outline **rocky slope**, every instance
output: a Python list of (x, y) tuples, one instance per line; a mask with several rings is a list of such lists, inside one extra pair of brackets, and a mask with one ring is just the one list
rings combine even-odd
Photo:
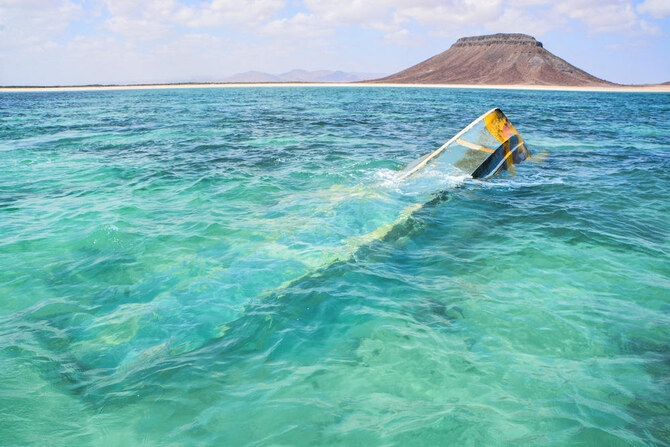
[(523, 34), (495, 34), (482, 36), (461, 38), (447, 50), (425, 61), (393, 75), (367, 82), (380, 83), (458, 84), (535, 85), (594, 86), (611, 86), (615, 84), (595, 77), (561, 59), (545, 49), (541, 43), (531, 36)]

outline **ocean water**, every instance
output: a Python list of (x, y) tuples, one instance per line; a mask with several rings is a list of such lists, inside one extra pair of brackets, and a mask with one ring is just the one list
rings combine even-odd
[[(415, 88), (292, 87), (0, 93), (0, 445), (670, 445), (670, 94), (657, 94)], [(433, 150), (482, 113), (500, 106), (543, 162), (527, 162), (484, 183), (455, 170), (426, 173), (400, 182), (394, 174), (410, 161)]]

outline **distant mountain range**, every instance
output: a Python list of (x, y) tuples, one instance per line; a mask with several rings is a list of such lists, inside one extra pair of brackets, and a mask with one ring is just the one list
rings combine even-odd
[(609, 86), (616, 84), (597, 78), (565, 61), (543, 48), (543, 44), (531, 36), (523, 34), (500, 34), (461, 38), (447, 50), (427, 60), (395, 74), (367, 82), (424, 84), (513, 85)]
[(226, 78), (221, 81), (226, 83), (263, 82), (316, 82), (337, 83), (356, 82), (378, 78), (385, 75), (378, 73), (350, 73), (342, 71), (321, 70), (317, 71), (310, 71), (298, 69), (277, 75), (256, 71), (250, 71), (236, 74)]

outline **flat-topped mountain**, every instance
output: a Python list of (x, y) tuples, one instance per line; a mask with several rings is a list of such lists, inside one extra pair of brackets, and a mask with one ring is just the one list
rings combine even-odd
[(532, 85), (598, 86), (611, 86), (615, 84), (595, 77), (561, 59), (545, 49), (541, 43), (531, 36), (523, 34), (503, 34), (498, 34), (461, 38), (447, 50), (425, 61), (393, 75), (367, 82), (382, 83), (455, 84)]

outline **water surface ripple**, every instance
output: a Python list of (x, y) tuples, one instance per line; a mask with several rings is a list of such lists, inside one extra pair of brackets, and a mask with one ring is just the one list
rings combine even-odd
[[(670, 94), (654, 94), (393, 88), (310, 87), (108, 91), (0, 94), (0, 438), (3, 445), (519, 445), (670, 445), (670, 175)], [(503, 109), (535, 151), (550, 153), (543, 163), (522, 163), (514, 179), (505, 174), (483, 183), (453, 172), (428, 172), (418, 179), (398, 183), (392, 174), (406, 163), (436, 148), (479, 115), (496, 105)]]

